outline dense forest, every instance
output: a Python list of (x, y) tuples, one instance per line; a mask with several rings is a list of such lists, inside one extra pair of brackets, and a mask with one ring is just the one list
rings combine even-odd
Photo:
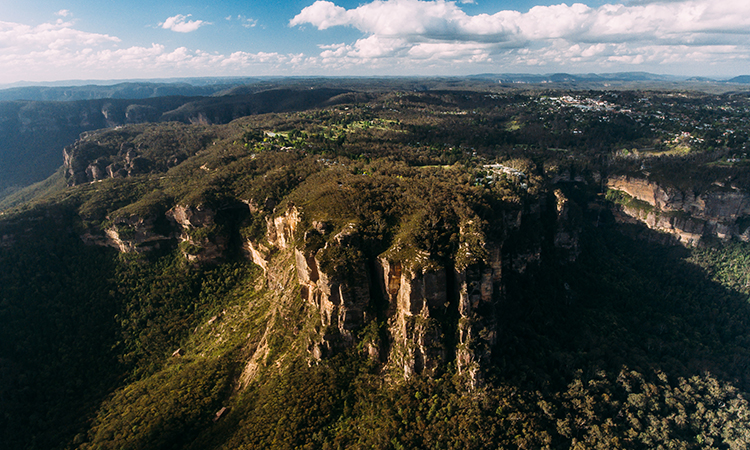
[(170, 121), (118, 125), (87, 132), (65, 146), (63, 166), (46, 181), (9, 195), (0, 204), (0, 440), (8, 449), (216, 449), (293, 448), (744, 449), (750, 445), (750, 303), (750, 202), (747, 153), (749, 96), (655, 91), (386, 90), (308, 89), (302, 95), (287, 87), (246, 97), (203, 99), (176, 108)]

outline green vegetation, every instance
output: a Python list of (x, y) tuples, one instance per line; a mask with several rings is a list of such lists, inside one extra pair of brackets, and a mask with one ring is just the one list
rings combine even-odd
[(654, 210), (654, 206), (647, 202), (639, 199), (637, 199), (622, 191), (613, 189), (608, 189), (605, 195), (605, 199), (622, 206), (640, 211), (644, 214), (648, 214)]
[[(653, 207), (620, 191), (601, 192), (603, 175), (637, 173), (693, 194), (747, 192), (750, 180), (741, 167), (711, 164), (743, 145), (728, 134), (721, 143), (703, 126), (705, 144), (695, 140), (689, 153), (616, 153), (621, 148), (655, 148), (678, 126), (660, 116), (693, 117), (700, 112), (719, 124), (723, 97), (672, 97), (666, 93), (587, 93), (569, 97), (520, 92), (397, 91), (363, 94), (332, 90), (303, 97), (299, 102), (326, 107), (301, 111), (277, 105), (272, 113), (240, 118), (223, 125), (143, 124), (92, 132), (72, 147), (66, 171), (5, 201), (0, 226), (0, 441), (8, 449), (202, 449), (377, 448), (514, 449), (623, 448), (738, 449), (750, 446), (750, 338), (750, 246), (734, 241), (693, 249), (663, 245), (643, 227), (616, 223), (607, 207), (614, 203), (650, 213)], [(403, 330), (426, 330), (405, 344), (389, 334), (397, 319), (379, 282), (378, 257), (414, 274), (443, 270), (449, 280), (434, 314), (404, 314)], [(292, 247), (316, 258), (321, 272), (341, 284), (339, 294), (362, 288), (370, 295), (359, 322), (346, 335), (336, 317), (321, 320), (320, 297), (307, 297), (300, 286)], [(444, 358), (430, 376), (417, 370), (407, 377), (401, 363), (420, 347), (442, 351)], [(186, 105), (173, 114), (184, 117), (199, 111), (227, 123), (238, 98)], [(267, 225), (292, 210), (300, 216), (275, 247), (265, 240), (285, 231)], [(247, 240), (264, 247), (264, 270), (250, 263), (242, 249)], [(113, 229), (140, 253), (118, 254), (104, 231)], [(197, 219), (184, 229), (170, 218), (178, 205)], [(748, 99), (728, 96), (736, 103), (726, 120), (737, 125)], [(264, 94), (236, 111), (286, 98)], [(560, 259), (563, 243), (575, 240), (576, 257)], [(732, 223), (741, 233), (750, 223), (742, 216)]]
[(711, 276), (713, 280), (725, 286), (746, 294), (750, 294), (750, 249), (747, 243), (742, 243), (736, 242), (719, 248), (709, 247), (705, 249), (696, 250), (692, 257), (693, 261), (706, 269)]

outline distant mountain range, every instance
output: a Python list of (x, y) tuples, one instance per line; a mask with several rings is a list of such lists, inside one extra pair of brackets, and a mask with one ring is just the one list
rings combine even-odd
[[(614, 84), (646, 82), (679, 83), (750, 84), (750, 75), (743, 75), (729, 79), (664, 75), (641, 72), (600, 73), (581, 74), (556, 73), (550, 74), (504, 73), (489, 73), (458, 77), (309, 77), (197, 78), (149, 80), (93, 81), (65, 81), (49, 83), (17, 83), (13, 87), (0, 85), (0, 101), (26, 100), (31, 101), (68, 101), (102, 99), (140, 99), (171, 96), (212, 96), (240, 86), (246, 86), (260, 90), (273, 86), (307, 83), (331, 87), (338, 82), (348, 88), (367, 86), (371, 89), (380, 82), (390, 85), (397, 80), (402, 83), (409, 81), (427, 83), (426, 89), (432, 89), (434, 83), (459, 83), (463, 81), (486, 82), (506, 84), (561, 84), (565, 85), (595, 83)], [(414, 90), (423, 90), (422, 86), (414, 86)]]
[(596, 73), (582, 74), (556, 73), (552, 74), (526, 74), (522, 73), (502, 74), (480, 74), (475, 78), (496, 79), (502, 83), (524, 83), (535, 84), (558, 83), (569, 83), (612, 82), (616, 83), (631, 82), (701, 82), (724, 83), (750, 83), (750, 76), (740, 76), (730, 79), (726, 79), (702, 77), (693, 77), (653, 74), (645, 72), (621, 72), (617, 73), (594, 74)]
[(170, 96), (209, 96), (226, 89), (245, 84), (247, 79), (240, 83), (226, 83), (200, 84), (188, 82), (153, 82), (131, 81), (108, 85), (89, 84), (85, 85), (52, 86), (44, 85), (16, 87), (0, 90), (0, 101), (26, 100), (31, 101), (71, 101), (101, 99), (140, 99)]

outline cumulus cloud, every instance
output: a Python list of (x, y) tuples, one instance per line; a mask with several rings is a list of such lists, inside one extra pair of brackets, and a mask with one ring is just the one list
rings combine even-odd
[[(311, 25), (321, 30), (337, 26), (353, 27), (366, 36), (353, 43), (322, 51), (321, 57), (330, 59), (334, 56), (354, 62), (370, 58), (408, 58), (507, 62), (537, 64), (564, 62), (566, 58), (582, 61), (625, 64), (666, 63), (678, 54), (705, 57), (712, 47), (722, 47), (721, 57), (727, 57), (726, 49), (735, 58), (747, 58), (750, 39), (750, 3), (746, 0), (686, 0), (664, 1), (634, 0), (629, 4), (608, 4), (595, 8), (580, 3), (533, 7), (526, 13), (506, 9), (493, 14), (467, 15), (455, 1), (377, 0), (347, 10), (329, 1), (319, 0), (304, 9), (290, 21), (290, 26)], [(701, 48), (692, 52), (691, 47)]]
[[(359, 40), (323, 42), (315, 54), (246, 51), (224, 54), (183, 47), (170, 48), (158, 43), (147, 46), (125, 44), (117, 36), (79, 30), (66, 10), (58, 11), (54, 21), (33, 26), (0, 21), (0, 82), (82, 78), (112, 78), (302, 74), (452, 74), (494, 71), (569, 71), (573, 72), (633, 70), (710, 75), (712, 68), (721, 66), (723, 73), (745, 73), (750, 62), (750, 3), (746, 0), (674, 0), (670, 1), (626, 0), (595, 7), (579, 3), (534, 7), (526, 12), (503, 10), (490, 14), (469, 15), (461, 7), (469, 1), (421, 0), (364, 0), (369, 2), (348, 10), (331, 1), (316, 1), (290, 20), (290, 26), (308, 26), (317, 28), (348, 27), (361, 32)], [(210, 23), (177, 14), (158, 25), (162, 28), (187, 33)], [(263, 29), (262, 25), (248, 17), (233, 15), (224, 18), (232, 24)]]
[(50, 48), (60, 48), (72, 46), (93, 46), (121, 41), (116, 37), (95, 33), (91, 33), (74, 29), (72, 23), (59, 20), (54, 23), (46, 23), (35, 26), (0, 21), (0, 54), (4, 54), (22, 51), (37, 51)]
[(192, 16), (189, 14), (186, 16), (178, 14), (178, 15), (167, 18), (165, 21), (159, 24), (162, 28), (182, 33), (187, 33), (195, 31), (201, 27), (212, 23), (199, 20), (188, 20), (188, 18)]
[(377, 1), (347, 10), (328, 1), (319, 0), (296, 15), (289, 23), (293, 26), (309, 23), (322, 30), (334, 26), (352, 26), (367, 34), (397, 36), (413, 36), (447, 41), (451, 40), (484, 42), (523, 41), (530, 39), (540, 40), (560, 38), (608, 41), (665, 39), (671, 36), (710, 32), (750, 34), (750, 2), (743, 0), (728, 0), (721, 2), (710, 0), (699, 0), (632, 6), (609, 4), (594, 9), (581, 3), (534, 7), (526, 13), (507, 10), (490, 15), (484, 14), (469, 16), (453, 2), (442, 1), (398, 0)]
[(55, 13), (55, 15), (62, 17), (67, 17), (72, 16), (72, 14), (69, 10), (65, 9), (62, 9)]
[(179, 76), (204, 76), (261, 74), (268, 75), (281, 73), (316, 63), (303, 55), (268, 52), (241, 52), (230, 54), (211, 53), (184, 47), (170, 49), (163, 45), (155, 43), (149, 46), (122, 46), (122, 41), (115, 36), (87, 32), (75, 29), (72, 23), (58, 21), (34, 26), (0, 21), (0, 80), (0, 84), (22, 80), (34, 81), (68, 79), (97, 78), (101, 79)]

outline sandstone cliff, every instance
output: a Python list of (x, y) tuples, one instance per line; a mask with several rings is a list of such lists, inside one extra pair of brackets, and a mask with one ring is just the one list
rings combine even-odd
[(213, 209), (202, 206), (193, 207), (182, 205), (178, 205), (167, 211), (166, 216), (180, 227), (181, 231), (178, 236), (180, 249), (187, 260), (191, 262), (212, 262), (222, 257), (227, 249), (228, 237), (221, 231), (216, 223), (216, 213)]
[[(186, 260), (196, 264), (212, 263), (225, 258), (234, 246), (266, 272), (266, 288), (286, 298), (291, 295), (289, 283), (279, 283), (280, 271), (293, 271), (299, 291), (298, 299), (315, 313), (317, 324), (307, 349), (316, 359), (324, 358), (355, 346), (362, 347), (371, 358), (382, 363), (390, 373), (405, 377), (418, 374), (437, 375), (452, 363), (473, 382), (481, 382), (481, 370), (489, 364), (497, 342), (508, 280), (522, 276), (541, 261), (544, 247), (555, 249), (549, 257), (569, 264), (578, 256), (579, 212), (573, 202), (558, 189), (545, 201), (530, 202), (524, 207), (512, 206), (493, 216), (491, 225), (475, 216), (464, 217), (457, 229), (455, 254), (432, 254), (416, 247), (412, 238), (387, 240), (388, 249), (373, 254), (364, 243), (364, 232), (356, 222), (345, 223), (308, 218), (303, 209), (288, 203), (277, 206), (274, 213), (267, 216), (250, 202), (236, 202), (242, 216), (265, 222), (265, 234), (235, 242), (230, 236), (240, 234), (241, 220), (229, 225), (218, 218), (228, 210), (179, 204), (159, 213), (144, 215), (119, 213), (100, 233), (88, 232), (81, 237), (88, 243), (111, 246), (122, 252), (143, 252), (176, 242)], [(543, 233), (539, 227), (553, 227)]]
[[(416, 374), (436, 374), (445, 369), (448, 363), (455, 361), (459, 370), (475, 382), (481, 380), (481, 368), (489, 363), (499, 332), (498, 326), (505, 290), (506, 277), (518, 276), (541, 259), (541, 244), (538, 240), (519, 245), (515, 236), (524, 220), (539, 220), (541, 209), (537, 206), (526, 211), (510, 209), (502, 219), (504, 232), (500, 240), (489, 240), (471, 219), (461, 226), (460, 250), (456, 260), (447, 263), (421, 251), (405, 252), (396, 242), (391, 249), (372, 258), (360, 251), (360, 234), (356, 224), (350, 223), (336, 230), (324, 221), (305, 222), (303, 210), (289, 205), (282, 213), (266, 220), (266, 234), (263, 239), (245, 241), (244, 247), (248, 256), (265, 270), (273, 259), (292, 251), (301, 300), (318, 311), (321, 331), (308, 350), (317, 358), (322, 358), (359, 343), (373, 359), (383, 362), (390, 372), (407, 377)], [(577, 226), (565, 223), (570, 217), (571, 203), (559, 192), (555, 210), (555, 243), (569, 262), (578, 254)], [(383, 324), (378, 327), (367, 326), (375, 323)]]
[[(315, 359), (325, 358), (358, 345), (373, 359), (382, 363), (389, 373), (406, 378), (417, 374), (438, 375), (451, 363), (473, 383), (481, 383), (483, 370), (491, 361), (493, 349), (496, 345), (508, 277), (518, 277), (541, 260), (543, 244), (537, 239), (520, 244), (516, 233), (521, 231), (524, 220), (539, 221), (540, 213), (537, 207), (525, 211), (511, 210), (502, 218), (504, 234), (489, 240), (474, 221), (469, 220), (460, 227), (459, 251), (452, 261), (421, 251), (403, 251), (400, 241), (380, 255), (368, 256), (363, 252), (360, 231), (353, 222), (338, 229), (323, 221), (306, 221), (304, 211), (289, 205), (282, 212), (266, 219), (266, 232), (262, 238), (246, 239), (240, 244), (246, 256), (266, 271), (266, 288), (285, 298), (291, 295), (289, 285), (278, 281), (279, 273), (293, 271), (299, 289), (299, 299), (316, 313), (318, 325), (307, 349)], [(229, 249), (231, 231), (217, 224), (217, 211), (204, 206), (175, 205), (160, 216), (125, 216), (116, 218), (100, 233), (87, 232), (82, 237), (87, 243), (115, 247), (118, 251), (139, 253), (177, 243), (186, 261), (198, 264), (211, 263), (225, 257)], [(566, 262), (577, 256), (577, 228), (569, 224), (570, 202), (559, 192), (557, 202), (552, 204), (557, 219), (553, 233), (556, 250), (566, 255)], [(280, 261), (290, 267), (279, 270)]]
[(212, 209), (204, 206), (177, 205), (164, 212), (141, 214), (116, 214), (108, 219), (102, 229), (90, 228), (79, 236), (86, 244), (112, 247), (123, 253), (144, 253), (167, 246), (175, 246), (175, 241), (187, 261), (199, 263), (211, 263), (225, 257), (229, 241), (228, 232), (216, 223), (217, 212)]
[(119, 217), (111, 221), (111, 224), (104, 229), (104, 234), (94, 233), (90, 230), (81, 236), (82, 240), (89, 244), (113, 247), (122, 253), (141, 253), (159, 248), (173, 239), (171, 233), (164, 234), (158, 230), (156, 224), (160, 218), (150, 215), (144, 217), (133, 215), (126, 217)]
[(555, 231), (553, 245), (559, 251), (561, 261), (574, 262), (580, 253), (579, 235), (581, 231), (581, 213), (578, 206), (575, 203), (568, 199), (561, 189), (555, 189), (554, 193), (555, 199)]
[(663, 185), (646, 179), (623, 176), (615, 176), (607, 179), (607, 186), (619, 199), (619, 219), (623, 221), (638, 221), (653, 229), (674, 235), (682, 244), (691, 246), (699, 245), (707, 238), (711, 237), (726, 240), (736, 238), (745, 241), (750, 240), (750, 194), (740, 188), (715, 185), (709, 190), (698, 193), (686, 191)]
[[(194, 127), (175, 123), (165, 125), (154, 125), (146, 124), (122, 126), (81, 134), (78, 140), (63, 149), (63, 166), (66, 179), (71, 186), (114, 178), (123, 178), (146, 174), (163, 173), (194, 155), (212, 142), (222, 132), (222, 128)], [(159, 139), (153, 139), (152, 134), (156, 128), (162, 133)]]

